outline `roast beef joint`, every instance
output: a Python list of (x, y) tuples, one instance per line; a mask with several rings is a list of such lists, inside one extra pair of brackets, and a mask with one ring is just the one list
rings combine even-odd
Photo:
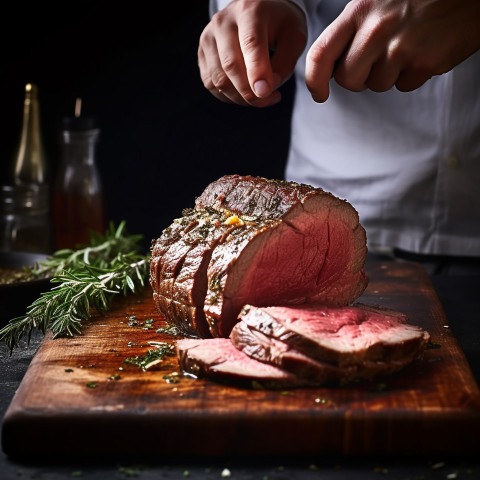
[(328, 192), (308, 185), (249, 176), (227, 175), (211, 183), (195, 201), (194, 207), (186, 210), (152, 244), (150, 282), (156, 307), (169, 323), (175, 325), (187, 338), (176, 341), (180, 368), (193, 375), (279, 386), (307, 386), (365, 378), (373, 378), (398, 371), (417, 357), (429, 340), (428, 332), (408, 324), (404, 314), (383, 309), (353, 304), (363, 293), (368, 283), (364, 268), (367, 252), (366, 233), (352, 204)]

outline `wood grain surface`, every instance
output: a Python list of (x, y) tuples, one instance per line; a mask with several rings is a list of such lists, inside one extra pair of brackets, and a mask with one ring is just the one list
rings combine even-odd
[(25, 457), (50, 453), (61, 454), (100, 455), (139, 453), (173, 456), (296, 455), (367, 455), (371, 454), (408, 455), (474, 455), (480, 453), (480, 392), (463, 353), (451, 332), (442, 307), (426, 273), (419, 264), (408, 262), (377, 262), (366, 263), (370, 285), (360, 300), (365, 303), (393, 308), (406, 313), (410, 322), (429, 330), (434, 348), (427, 349), (423, 356), (398, 374), (370, 382), (362, 382), (344, 386), (276, 391), (247, 389), (181, 376), (175, 356), (166, 357), (164, 361), (146, 371), (124, 362), (126, 358), (144, 355), (152, 346), (149, 342), (175, 342), (175, 337), (157, 331), (165, 322), (154, 310), (151, 291), (148, 287), (137, 295), (118, 299), (109, 315), (94, 318), (86, 324), (83, 336), (66, 339), (44, 339), (5, 415), (2, 434), (3, 449), (7, 455)]

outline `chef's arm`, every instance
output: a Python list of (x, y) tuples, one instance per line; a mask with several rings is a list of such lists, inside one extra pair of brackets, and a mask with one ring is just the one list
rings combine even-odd
[(201, 77), (206, 88), (216, 97), (226, 102), (263, 107), (277, 103), (282, 98), (278, 89), (291, 75), (298, 59), (306, 45), (307, 32), (305, 12), (297, 3), (289, 0), (266, 1), (262, 0), (239, 0), (227, 1), (215, 0), (210, 3), (211, 20), (205, 28), (200, 38), (198, 53), (198, 59)]

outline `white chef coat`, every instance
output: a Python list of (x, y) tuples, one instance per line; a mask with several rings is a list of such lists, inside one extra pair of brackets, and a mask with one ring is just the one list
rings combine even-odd
[[(351, 92), (330, 81), (330, 98), (323, 104), (314, 103), (305, 85), (305, 58), (309, 47), (322, 31), (342, 10), (347, 2), (343, 0), (293, 0), (306, 11), (308, 23), (308, 45), (295, 67), (296, 93), (293, 112), (291, 140), (286, 173), (286, 179), (319, 186), (350, 202), (359, 212), (360, 220), (367, 232), (368, 246), (397, 248), (421, 254), (480, 256), (480, 51), (446, 74), (434, 77), (416, 91), (405, 93), (393, 88), (387, 92), (377, 93), (371, 91)], [(211, 13), (229, 3), (221, 0), (211, 2)]]

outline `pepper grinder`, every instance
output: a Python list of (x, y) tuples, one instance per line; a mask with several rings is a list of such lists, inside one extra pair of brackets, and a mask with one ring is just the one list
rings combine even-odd
[(96, 160), (96, 149), (100, 133), (94, 118), (81, 116), (81, 99), (77, 98), (75, 108), (75, 117), (63, 117), (61, 135), (61, 160), (55, 181), (54, 196), (55, 236), (56, 249), (76, 249), (90, 243), (92, 232), (105, 233), (105, 203), (101, 179)]

